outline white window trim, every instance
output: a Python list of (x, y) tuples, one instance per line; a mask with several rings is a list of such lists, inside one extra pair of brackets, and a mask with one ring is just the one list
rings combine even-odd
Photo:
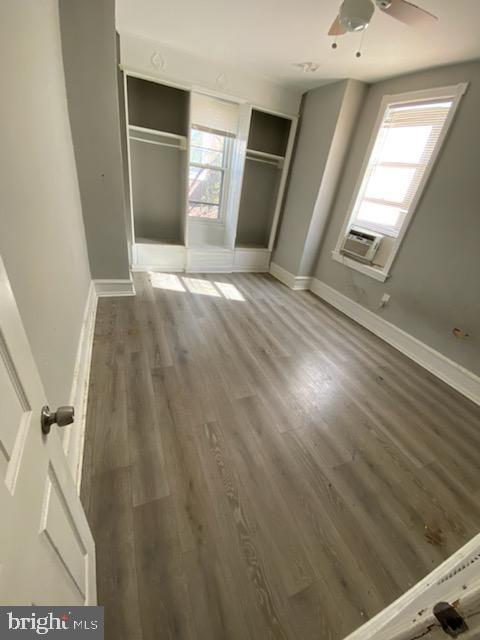
[[(187, 213), (189, 223), (210, 225), (225, 226), (226, 211), (230, 179), (232, 150), (235, 139), (225, 134), (226, 141), (222, 166), (211, 165), (193, 162), (189, 162), (188, 166), (216, 170), (222, 172), (222, 185), (221, 196), (219, 206), (219, 215), (216, 219), (197, 216), (193, 216)], [(188, 198), (187, 207), (191, 201)], [(204, 203), (214, 205), (216, 203)], [(191, 128), (196, 128), (193, 124)], [(190, 145), (192, 147), (197, 145)]]
[[(416, 210), (432, 171), (443, 145), (454, 118), (461, 99), (468, 87), (468, 82), (454, 85), (399, 94), (385, 95), (382, 100), (376, 120), (348, 210), (335, 248), (332, 252), (332, 259), (375, 279), (384, 282), (389, 276), (391, 268), (406, 232)], [(396, 238), (390, 255), (384, 267), (364, 264), (341, 254), (340, 249), (352, 219), (356, 202), (361, 188), (368, 163), (388, 106), (392, 104), (406, 103), (430, 99), (453, 99), (452, 105), (438, 141), (437, 147), (431, 157), (408, 213)]]

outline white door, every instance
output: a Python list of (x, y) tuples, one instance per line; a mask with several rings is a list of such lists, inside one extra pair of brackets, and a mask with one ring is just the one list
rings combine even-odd
[[(367, 623), (348, 636), (345, 640), (418, 640), (441, 640), (452, 636), (467, 640), (480, 639), (480, 533), (405, 594)], [(465, 620), (468, 630), (463, 631), (456, 636), (445, 632), (434, 614), (434, 608), (439, 602), (448, 604)]]
[(95, 565), (94, 542), (61, 445), (57, 426), (53, 425), (47, 437), (41, 433), (40, 415), (42, 407), (48, 404), (3, 263), (0, 257), (0, 605), (73, 605), (96, 604)]

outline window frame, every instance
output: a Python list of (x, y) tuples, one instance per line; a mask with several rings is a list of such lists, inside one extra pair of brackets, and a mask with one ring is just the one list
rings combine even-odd
[[(398, 94), (385, 95), (382, 100), (357, 180), (345, 219), (342, 226), (335, 248), (332, 252), (332, 259), (375, 279), (384, 282), (389, 276), (392, 265), (416, 210), (430, 176), (438, 158), (457, 111), (460, 102), (468, 87), (468, 81), (454, 85)], [(412, 202), (409, 210), (405, 216), (397, 236), (392, 238), (393, 246), (384, 267), (379, 267), (362, 263), (345, 256), (340, 252), (343, 241), (349, 228), (353, 226), (361, 227), (361, 223), (355, 224), (354, 219), (358, 197), (361, 191), (374, 147), (388, 107), (394, 105), (430, 100), (443, 100), (452, 100), (452, 104), (437, 143)]]
[[(223, 136), (225, 141), (222, 166), (208, 164), (190, 161), (191, 148), (205, 149), (209, 148), (195, 145), (190, 141), (189, 150), (189, 159), (188, 168), (195, 167), (202, 169), (206, 169), (221, 172), (221, 181), (220, 198), (219, 203), (209, 202), (199, 202), (195, 200), (187, 199), (187, 217), (189, 222), (195, 221), (207, 224), (225, 225), (225, 216), (226, 204), (228, 197), (228, 192), (230, 165), (230, 160), (232, 152), (232, 145), (234, 138), (230, 136), (227, 132), (209, 130), (198, 125), (192, 124), (190, 129), (207, 132)], [(190, 215), (189, 208), (190, 203), (203, 205), (218, 206), (219, 214), (217, 218), (212, 218)]]

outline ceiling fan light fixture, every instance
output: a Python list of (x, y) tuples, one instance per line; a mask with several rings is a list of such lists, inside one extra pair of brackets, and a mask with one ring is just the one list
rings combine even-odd
[(340, 8), (339, 19), (340, 24), (349, 32), (357, 32), (366, 29), (374, 13), (374, 5), (372, 0), (344, 0)]

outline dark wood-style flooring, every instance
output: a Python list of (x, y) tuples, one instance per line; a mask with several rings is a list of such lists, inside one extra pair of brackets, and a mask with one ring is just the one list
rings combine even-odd
[(307, 292), (292, 292), (268, 275), (189, 275), (143, 274), (136, 277), (137, 297), (99, 300), (91, 375), (82, 492), (82, 497), (96, 542), (99, 603), (105, 606), (107, 640), (197, 639), (201, 640), (340, 639), (380, 611), (480, 530), (480, 409), (363, 328)]

